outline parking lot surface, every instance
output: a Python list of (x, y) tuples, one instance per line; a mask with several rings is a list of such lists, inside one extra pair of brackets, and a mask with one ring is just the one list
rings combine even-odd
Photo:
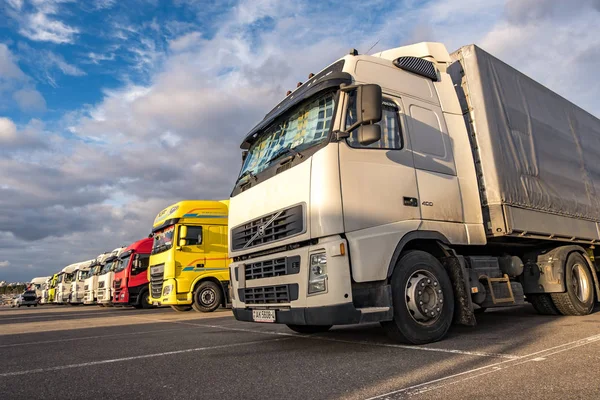
[(22, 309), (0, 308), (0, 399), (45, 398), (67, 399), (126, 398), (162, 399), (166, 398), (307, 399), (589, 399), (600, 399), (600, 312), (584, 317), (555, 317), (538, 315), (528, 306), (488, 312), (479, 316), (476, 328), (453, 327), (445, 341), (423, 346), (400, 345), (388, 339), (378, 325), (335, 327), (328, 333), (305, 336), (297, 334), (281, 325), (236, 322), (227, 310), (204, 315), (195, 312), (177, 313), (169, 308), (142, 310), (119, 308), (42, 306)]

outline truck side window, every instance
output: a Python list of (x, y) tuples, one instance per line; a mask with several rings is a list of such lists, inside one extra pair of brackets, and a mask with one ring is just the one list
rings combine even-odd
[(137, 269), (132, 270), (132, 275), (137, 275), (141, 273), (146, 271), (148, 269), (150, 256), (149, 254), (139, 254), (139, 257), (140, 267)]
[[(382, 136), (380, 140), (366, 147), (359, 144), (357, 135), (358, 130), (352, 131), (347, 141), (350, 146), (354, 148), (394, 149), (402, 149), (402, 137), (400, 133), (400, 123), (398, 114), (399, 110), (397, 105), (390, 100), (383, 99), (382, 120), (377, 124), (381, 126)], [(357, 111), (356, 110), (356, 91), (349, 94), (349, 104), (346, 113), (346, 127), (351, 126), (356, 120)]]
[(187, 226), (187, 245), (198, 245), (202, 244), (202, 227), (200, 226)]

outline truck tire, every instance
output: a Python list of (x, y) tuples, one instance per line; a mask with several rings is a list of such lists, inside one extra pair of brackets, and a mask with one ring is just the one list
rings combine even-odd
[(454, 300), (453, 291), (450, 279), (441, 263), (431, 254), (418, 250), (412, 250), (403, 255), (398, 262), (391, 277), (392, 297), (394, 312), (393, 320), (381, 323), (387, 334), (394, 340), (411, 344), (424, 344), (441, 340), (447, 333), (452, 323), (454, 311)]
[(298, 333), (303, 334), (311, 334), (327, 332), (332, 326), (333, 325), (299, 325), (287, 324), (288, 328)]
[(137, 303), (133, 305), (134, 308), (139, 309), (144, 309), (153, 308), (152, 304), (148, 301), (149, 295), (149, 294), (148, 290), (142, 290), (139, 295)]
[(533, 306), (537, 313), (543, 315), (559, 315), (560, 313), (554, 304), (550, 294), (528, 294), (527, 299)]
[(560, 313), (564, 315), (574, 315), (578, 316), (591, 314), (594, 306), (594, 283), (585, 258), (580, 253), (571, 253), (567, 259), (565, 270), (565, 276), (566, 292), (562, 293), (550, 293), (554, 304)]
[(172, 305), (171, 308), (177, 312), (186, 312), (192, 310), (192, 306), (182, 305)]
[(222, 289), (215, 282), (209, 281), (204, 281), (198, 286), (194, 292), (192, 306), (195, 311), (202, 312), (213, 312), (221, 305), (223, 297)]

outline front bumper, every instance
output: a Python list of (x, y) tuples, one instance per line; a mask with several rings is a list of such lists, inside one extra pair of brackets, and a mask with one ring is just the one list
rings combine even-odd
[[(352, 291), (349, 259), (347, 253), (348, 246), (345, 240), (338, 236), (319, 239), (317, 244), (255, 258), (244, 261), (235, 262), (230, 265), (232, 292), (232, 306), (235, 318), (244, 321), (253, 321), (252, 314), (252, 309), (267, 309), (276, 310), (276, 323), (306, 325), (324, 325), (351, 324), (361, 322), (360, 311), (355, 308), (352, 302)], [(300, 272), (265, 278), (246, 279), (245, 272), (245, 264), (284, 258), (300, 257)], [(327, 257), (327, 272), (326, 291), (312, 294), (308, 294), (309, 264), (310, 256), (319, 253), (325, 253)], [(294, 293), (289, 297), (291, 301), (275, 303), (269, 301), (249, 304), (243, 301), (242, 294), (247, 289), (257, 288), (256, 290), (285, 286), (293, 289)]]
[(167, 295), (162, 295), (159, 297), (150, 296), (149, 301), (151, 304), (164, 305), (191, 305), (193, 293), (190, 291), (183, 293), (177, 293), (177, 283), (176, 279), (167, 279), (163, 281), (162, 290), (164, 294), (164, 288), (169, 285), (172, 285), (172, 291)]
[[(361, 322), (361, 313), (356, 309), (352, 303), (345, 303), (331, 306), (304, 308), (294, 308), (286, 310), (276, 310), (276, 323), (300, 325), (333, 325), (356, 324)], [(251, 309), (238, 309), (234, 308), (233, 313), (236, 319), (241, 321), (254, 322)]]
[(110, 288), (102, 288), (104, 289), (99, 289), (97, 295), (97, 302), (100, 304), (106, 304), (111, 303), (112, 299), (112, 293)]
[(86, 304), (95, 304), (96, 302), (96, 297), (94, 291), (86, 291), (85, 294), (83, 303)]

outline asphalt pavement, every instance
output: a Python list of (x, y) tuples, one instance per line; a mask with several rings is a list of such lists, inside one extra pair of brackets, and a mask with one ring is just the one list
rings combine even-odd
[(281, 325), (236, 322), (227, 309), (206, 315), (194, 312), (178, 313), (168, 308), (142, 310), (88, 306), (42, 306), (34, 308), (12, 309), (0, 306), (0, 399), (52, 398), (57, 399), (155, 399), (178, 398), (223, 399), (466, 399), (600, 399), (600, 312), (584, 317), (557, 317), (537, 315), (529, 306), (490, 311), (478, 316), (478, 324), (475, 328), (453, 327), (444, 341), (423, 346), (400, 345), (388, 339), (378, 325), (358, 325), (334, 328), (328, 333), (305, 336), (297, 334)]

